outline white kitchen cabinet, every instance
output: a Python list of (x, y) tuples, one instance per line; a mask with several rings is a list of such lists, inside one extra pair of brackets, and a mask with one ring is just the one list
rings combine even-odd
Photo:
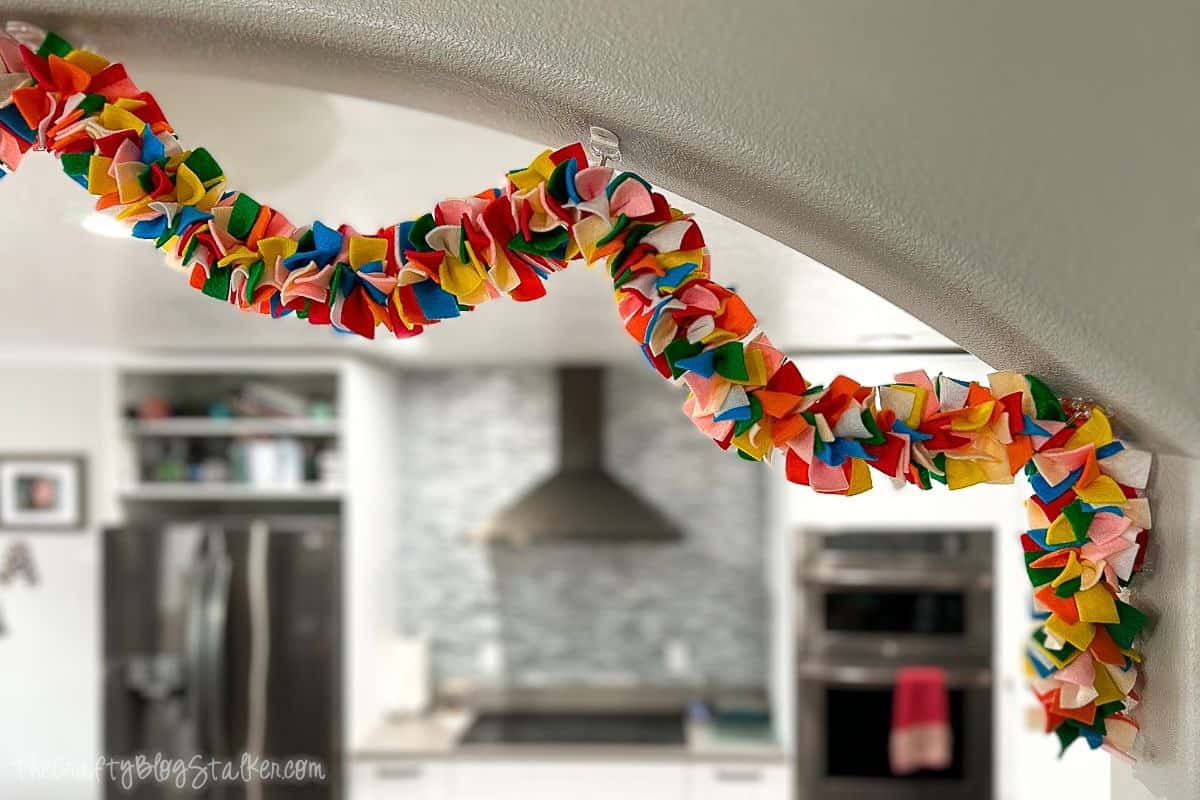
[(614, 800), (687, 800), (687, 767), (681, 763), (636, 764), (604, 761), (586, 762), (460, 762), (453, 765), (451, 800)]
[(709, 764), (697, 763), (689, 766), (689, 800), (788, 800), (792, 797), (789, 783), (789, 770), (783, 765), (741, 764)]
[(347, 800), (450, 800), (449, 766), (445, 763), (403, 759), (355, 763), (350, 770)]

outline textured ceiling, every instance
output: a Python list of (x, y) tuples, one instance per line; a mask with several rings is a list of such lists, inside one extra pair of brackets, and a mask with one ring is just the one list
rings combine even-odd
[[(0, 0), (0, 14), (58, 27), (143, 69), (164, 63), (360, 95), (434, 110), (554, 143), (579, 138), (591, 123), (620, 133), (627, 167), (807, 253), (907, 309), (994, 365), (1038, 371), (1064, 391), (1107, 401), (1136, 434), (1153, 444), (1200, 445), (1200, 419), (1192, 394), (1200, 378), (1200, 317), (1195, 308), (1200, 237), (1200, 107), (1194, 90), (1200, 69), (1200, 8), (1194, 4), (946, 3), (937, 0), (731, 3), (721, 0), (672, 3), (654, 0), (404, 3), (384, 0), (174, 1), (163, 0)], [(304, 107), (283, 124), (304, 125)], [(214, 107), (214, 125), (229, 124)]]

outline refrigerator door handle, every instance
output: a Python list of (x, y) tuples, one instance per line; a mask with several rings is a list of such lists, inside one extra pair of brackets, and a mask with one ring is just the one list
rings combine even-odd
[(217, 529), (206, 532), (194, 575), (188, 613), (188, 631), (186, 656), (190, 716), (195, 726), (194, 733), (196, 747), (212, 756), (228, 754), (228, 737), (225, 719), (225, 644), (229, 599), (231, 564), (227, 551), (224, 530)]

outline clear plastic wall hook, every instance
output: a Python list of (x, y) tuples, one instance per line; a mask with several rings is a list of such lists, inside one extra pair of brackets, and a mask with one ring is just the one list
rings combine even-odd
[(30, 23), (14, 20), (5, 23), (4, 29), (7, 34), (18, 42), (35, 51), (41, 47), (46, 37), (46, 31)]
[(618, 136), (605, 128), (591, 125), (589, 132), (589, 140), (592, 152), (598, 159), (601, 166), (606, 165), (609, 160), (621, 160), (620, 141)]

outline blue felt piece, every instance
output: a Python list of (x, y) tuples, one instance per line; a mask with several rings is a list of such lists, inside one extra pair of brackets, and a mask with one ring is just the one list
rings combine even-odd
[(69, 175), (68, 177), (82, 187), (86, 189), (88, 188), (88, 182), (87, 175)]
[(751, 419), (752, 415), (752, 410), (749, 404), (742, 406), (732, 407), (714, 414), (713, 421), (720, 422), (729, 420), (736, 421), (743, 421)]
[(905, 434), (909, 436), (913, 442), (918, 442), (933, 439), (932, 435), (911, 428), (898, 419), (893, 423), (893, 432)]
[(166, 215), (160, 215), (154, 219), (138, 221), (133, 227), (131, 232), (133, 237), (141, 239), (154, 240), (158, 239), (166, 229)]
[(1084, 727), (1079, 728), (1082, 736), (1092, 750), (1098, 749), (1103, 743), (1103, 736), (1098, 732), (1090, 728)]
[(1043, 502), (1050, 503), (1057, 499), (1074, 486), (1083, 473), (1082, 467), (1073, 471), (1060, 483), (1053, 485), (1049, 484), (1040, 474), (1035, 474), (1030, 481), (1032, 487), (1037, 495)]
[(165, 149), (162, 143), (152, 131), (150, 125), (145, 125), (142, 134), (142, 151), (141, 160), (143, 164), (151, 164), (165, 157)]
[(669, 302), (673, 299), (670, 295), (659, 300), (652, 313), (651, 318), (646, 327), (643, 340), (643, 344), (648, 345), (654, 329), (657, 323), (659, 317), (666, 309)]
[(1045, 665), (1034, 655), (1032, 650), (1027, 651), (1027, 658), (1029, 662), (1040, 677), (1045, 678), (1057, 671), (1054, 667)]
[(455, 318), (461, 314), (455, 297), (430, 280), (426, 280), (413, 285), (413, 293), (425, 317), (429, 320)]
[(696, 374), (705, 378), (711, 378), (715, 373), (715, 352), (711, 351), (704, 351), (694, 356), (681, 359), (675, 362), (675, 366), (679, 368)]
[(565, 167), (565, 183), (569, 201), (576, 204), (582, 202), (581, 196), (577, 193), (575, 185), (575, 179), (578, 169), (575, 159), (569, 159)]
[(291, 309), (284, 308), (279, 293), (274, 293), (270, 299), (270, 309), (272, 318), (280, 318), (293, 313)]
[(300, 251), (283, 260), (283, 265), (290, 270), (306, 265), (310, 262), (316, 263), (318, 267), (323, 267), (334, 261), (341, 249), (343, 238), (341, 233), (324, 225), (317, 220), (312, 227), (313, 245), (311, 250)]
[(1061, 544), (1050, 544), (1046, 542), (1047, 529), (1032, 529), (1025, 531), (1043, 551), (1053, 551), (1073, 547), (1078, 547), (1079, 543), (1074, 541)]
[(678, 286), (693, 272), (698, 269), (698, 265), (693, 263), (685, 263), (672, 268), (668, 269), (666, 273), (658, 278), (655, 283), (656, 289), (672, 289)]
[(213, 215), (190, 206), (185, 206), (179, 212), (176, 218), (174, 229), (176, 233), (182, 233), (195, 223), (212, 219)]
[(1022, 435), (1033, 435), (1050, 437), (1052, 434), (1037, 424), (1035, 420), (1027, 414), (1023, 415), (1024, 422), (1024, 426), (1020, 433)]
[(1126, 449), (1121, 442), (1115, 440), (1096, 449), (1096, 458), (1103, 459), (1112, 456)]
[(0, 108), (0, 123), (18, 137), (29, 143), (36, 142), (37, 133), (27, 125), (15, 105), (11, 104)]
[(1092, 513), (1105, 512), (1111, 513), (1118, 516), (1125, 516), (1123, 510), (1118, 506), (1093, 506), (1081, 500), (1080, 504), (1083, 511)]
[[(382, 304), (386, 303), (387, 297), (385, 293), (367, 281), (359, 281), (371, 299), (378, 304)], [(384, 265), (382, 261), (375, 261), (362, 265), (358, 270), (359, 273), (371, 274), (380, 273), (384, 271)]]

